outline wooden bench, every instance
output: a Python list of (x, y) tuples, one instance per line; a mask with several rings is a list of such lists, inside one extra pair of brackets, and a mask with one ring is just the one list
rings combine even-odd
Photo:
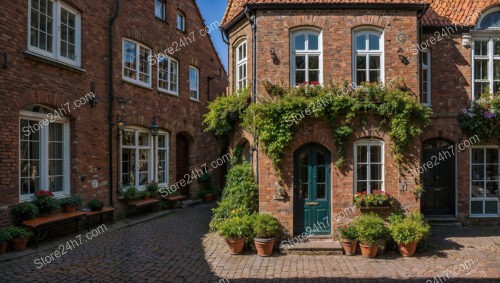
[(135, 214), (137, 208), (139, 208), (149, 206), (156, 205), (160, 202), (159, 201), (158, 199), (143, 199), (145, 200), (140, 200), (128, 201), (128, 203), (127, 203), (129, 207), (133, 208)]
[(177, 201), (181, 201), (181, 206), (182, 204), (182, 200), (186, 199), (188, 197), (184, 195), (177, 195), (175, 196), (169, 196), (165, 198), (166, 200), (174, 203), (174, 208)]
[[(75, 221), (76, 223), (76, 232), (78, 232), (79, 222), (83, 216), (87, 215), (88, 212), (76, 211), (78, 212), (64, 213), (59, 213), (33, 219), (29, 220), (23, 221), (23, 225), (33, 230), (34, 234), (36, 247), (38, 247), (39, 241), (43, 239), (47, 236), (47, 229), (48, 225), (64, 222)], [(44, 232), (42, 236), (40, 233), (43, 228)]]
[(114, 208), (112, 207), (104, 207), (99, 211), (88, 211), (86, 214), (88, 231), (90, 232), (91, 224), (91, 217), (94, 216), (98, 215), (100, 220), (99, 224), (103, 225), (103, 216), (108, 213), (111, 214), (112, 219), (112, 223), (114, 223), (113, 216), (114, 212)]

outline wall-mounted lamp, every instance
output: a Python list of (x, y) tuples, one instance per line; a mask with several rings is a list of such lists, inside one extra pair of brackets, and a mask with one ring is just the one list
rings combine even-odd
[(406, 65), (410, 64), (409, 63), (408, 59), (404, 56), (403, 48), (400, 47), (398, 50), (398, 55), (401, 62), (402, 63)]
[(125, 119), (121, 116), (117, 115), (117, 124), (119, 131), (120, 134), (123, 134), (125, 132), (125, 128), (127, 124), (126, 123), (124, 120)]
[(152, 124), (150, 129), (151, 131), (152, 136), (156, 137), (157, 136), (158, 136), (159, 131), (159, 127), (157, 123), (156, 119), (154, 116)]
[(472, 38), (471, 34), (465, 33), (462, 36), (462, 45), (467, 48), (471, 47), (471, 44)]

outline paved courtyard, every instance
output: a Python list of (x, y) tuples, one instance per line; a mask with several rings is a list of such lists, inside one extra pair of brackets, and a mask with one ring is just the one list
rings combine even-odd
[(36, 253), (12, 260), (0, 262), (0, 282), (423, 282), (500, 282), (500, 229), (491, 227), (434, 231), (431, 243), (431, 250), (414, 258), (402, 258), (393, 252), (376, 259), (366, 259), (359, 256), (352, 257), (340, 256), (276, 255), (268, 258), (262, 258), (250, 252), (241, 256), (230, 256), (226, 254), (226, 247), (221, 238), (214, 234), (207, 233), (211, 206), (203, 205), (198, 207), (181, 209), (172, 214), (116, 231), (108, 231), (66, 254), (43, 268), (37, 270), (34, 259), (48, 255), (57, 248), (53, 246), (42, 246)]

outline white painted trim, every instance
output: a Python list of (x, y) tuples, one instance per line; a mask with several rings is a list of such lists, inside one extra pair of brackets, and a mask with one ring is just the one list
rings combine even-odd
[[(314, 55), (319, 56), (319, 76), (318, 78), (321, 85), (323, 84), (323, 74), (324, 70), (323, 65), (323, 44), (322, 31), (315, 28), (307, 27), (301, 27), (291, 31), (289, 36), (290, 40), (290, 86), (294, 87), (297, 86), (297, 82), (295, 80), (296, 69), (295, 62), (295, 58), (298, 54), (306, 57), (305, 66), (305, 80), (310, 83), (309, 76), (309, 69), (308, 64), (310, 55)], [(318, 50), (309, 50), (308, 37), (309, 34), (316, 35), (318, 38)], [(295, 38), (301, 35), (305, 35), (305, 39), (306, 49), (297, 51), (295, 45)]]
[[(152, 53), (152, 49), (134, 40), (127, 38), (123, 38), (122, 41), (122, 80), (141, 86), (152, 89), (152, 82), (153, 78), (152, 69), (152, 65), (150, 61), (146, 60), (148, 65), (149, 77), (150, 77), (149, 84), (139, 80), (140, 64), (140, 48), (143, 47), (149, 51), (149, 57)], [(130, 42), (135, 44), (136, 54), (135, 62), (136, 66), (135, 73), (136, 71), (136, 78), (134, 79), (125, 76), (125, 45), (126, 41)]]
[[(356, 60), (358, 55), (367, 56), (367, 60), (370, 55), (376, 56), (380, 56), (380, 83), (385, 84), (385, 35), (384, 30), (372, 27), (365, 27), (367, 26), (354, 29), (353, 28), (352, 35), (352, 82), (357, 83), (357, 73)], [(379, 37), (379, 41), (380, 51), (369, 51), (369, 35), (375, 35)], [(361, 35), (366, 35), (366, 42), (365, 42), (367, 50), (359, 52), (357, 51), (356, 38)], [(366, 76), (369, 81), (369, 74), (370, 70), (369, 65), (369, 60), (365, 61), (367, 65)]]
[[(200, 101), (200, 71), (197, 67), (193, 66), (190, 66), (189, 69), (189, 98), (194, 101)], [(196, 75), (197, 80), (197, 84), (196, 89), (192, 89), (191, 86), (191, 70), (194, 70)], [(197, 95), (196, 97), (191, 97), (191, 90), (196, 91)]]
[(358, 159), (357, 146), (361, 145), (364, 146), (368, 146), (367, 155), (367, 181), (368, 183), (367, 192), (371, 192), (370, 183), (371, 178), (370, 167), (371, 163), (370, 158), (370, 146), (380, 146), (381, 148), (382, 169), (381, 176), (382, 187), (382, 191), (385, 191), (385, 142), (381, 140), (377, 139), (363, 139), (354, 143), (354, 167), (353, 165), (354, 177), (353, 183), (354, 191), (355, 196), (357, 192), (357, 167)]
[[(497, 149), (499, 157), (500, 158), (500, 147), (495, 145), (483, 145), (485, 146), (478, 145), (474, 145), (470, 147), (469, 154), (469, 216), (472, 218), (491, 218), (491, 217), (495, 218), (500, 216), (500, 197), (485, 197), (487, 196), (479, 197), (472, 197), (472, 184), (473, 180), (472, 173), (473, 173), (472, 166), (477, 165), (475, 166), (484, 165), (484, 169), (486, 172), (486, 167), (489, 163), (486, 163), (486, 149)], [(497, 214), (472, 214), (472, 201), (481, 201), (483, 206), (483, 213), (485, 208), (485, 201), (493, 201), (497, 200)], [(485, 161), (483, 164), (473, 163), (472, 160), (473, 157), (472, 152), (473, 149), (484, 149), (483, 157)], [(499, 159), (498, 168), (498, 176), (500, 176), (500, 161)], [(500, 187), (500, 179), (497, 179), (498, 186)], [(486, 179), (481, 182), (485, 183)], [(486, 191), (486, 185), (485, 187), (485, 193)]]
[[(248, 72), (248, 47), (247, 42), (248, 41), (244, 40), (238, 44), (234, 50), (235, 50), (235, 55), (236, 69), (235, 67), (236, 89), (238, 90), (243, 88), (247, 86)], [(245, 58), (239, 58), (239, 49), (244, 45), (245, 54)], [(240, 67), (244, 67), (245, 71), (245, 76), (244, 78), (240, 78), (239, 73)], [(243, 83), (242, 87), (238, 87), (241, 81)]]
[(167, 84), (169, 88), (171, 83), (171, 72), (172, 64), (171, 66), (172, 61), (176, 61), (176, 75), (177, 79), (176, 84), (176, 91), (171, 91), (171, 90), (160, 87), (160, 63), (158, 59), (157, 68), (157, 87), (160, 92), (176, 96), (179, 96), (179, 62), (175, 59), (168, 56), (164, 56), (167, 60), (168, 58), (167, 73), (168, 77)]

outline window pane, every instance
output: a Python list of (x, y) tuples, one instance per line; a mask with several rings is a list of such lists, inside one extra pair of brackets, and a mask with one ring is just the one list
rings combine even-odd
[(308, 61), (309, 59), (308, 65), (309, 63), (309, 69), (315, 69), (315, 70), (319, 69), (319, 56), (309, 56)]
[(472, 197), (484, 197), (485, 192), (484, 187), (484, 182), (472, 182), (472, 184), (471, 193)]
[(357, 184), (357, 191), (358, 193), (367, 192), (367, 182), (362, 182), (358, 181)]
[(319, 82), (319, 71), (310, 71), (309, 74), (309, 82)]
[(488, 60), (476, 59), (475, 62), (475, 79), (478, 80), (488, 80)]
[(486, 91), (489, 87), (489, 83), (487, 82), (482, 83), (482, 82), (480, 83), (475, 83), (474, 86), (475, 86), (474, 97), (475, 99), (479, 99), (483, 93), (487, 92)]
[(373, 162), (378, 163), (382, 162), (382, 147), (380, 146), (371, 146), (370, 149), (370, 161)]
[(380, 69), (380, 56), (370, 56), (369, 59), (369, 65), (370, 69)]
[(476, 41), (474, 42), (475, 48), (475, 55), (484, 55), (484, 56), (488, 54), (488, 42), (486, 41)]
[(496, 56), (500, 56), (500, 41), (495, 41), (494, 44), (495, 45), (494, 50), (494, 55)]
[(296, 69), (305, 69), (305, 56), (296, 56), (295, 59), (296, 65)]
[(378, 36), (370, 34), (369, 37), (369, 50), (380, 50), (380, 40)]
[(480, 163), (478, 164), (484, 163), (484, 149), (472, 149), (472, 163)]
[(366, 63), (366, 56), (357, 56), (357, 60), (356, 67), (358, 70), (366, 69), (367, 64)]
[(472, 168), (472, 180), (484, 180), (484, 167), (481, 165), (473, 165)]
[(485, 204), (485, 214), (497, 214), (498, 212), (498, 201), (486, 201)]
[[(486, 149), (486, 162), (489, 163), (497, 163), (499, 162), (498, 155), (498, 149)], [(481, 151), (482, 153), (482, 150)]]
[(297, 85), (300, 84), (304, 83), (306, 80), (305, 75), (305, 71), (296, 71), (296, 74), (295, 81)]
[(365, 35), (361, 35), (356, 37), (356, 50), (366, 50), (366, 37)]
[(319, 38), (318, 36), (313, 34), (309, 34), (308, 37), (308, 50), (319, 50)]
[(471, 214), (483, 214), (483, 202), (481, 201), (472, 201), (471, 204)]
[(320, 165), (325, 165), (326, 163), (325, 154), (323, 152), (317, 151), (317, 164)]
[(63, 161), (61, 160), (50, 160), (49, 163), (49, 169), (48, 167), (49, 176), (58, 175), (62, 175), (63, 173)]
[(428, 66), (429, 52), (422, 52), (422, 62), (424, 67), (427, 67)]
[(380, 181), (374, 181), (370, 182), (370, 193), (374, 191), (375, 190), (382, 190), (382, 182)]
[(161, 148), (165, 148), (166, 146), (166, 136), (164, 135), (159, 135), (158, 138), (158, 147)]
[(366, 163), (367, 161), (367, 153), (368, 147), (364, 145), (358, 145), (357, 148), (357, 162), (360, 163)]
[(155, 16), (161, 19), (164, 19), (164, 2), (161, 0), (156, 0), (155, 3)]
[(150, 81), (150, 64), (148, 58), (150, 54), (150, 50), (146, 48), (142, 47), (140, 47), (140, 55), (139, 76), (139, 80), (142, 82), (149, 83)]
[(295, 50), (305, 50), (305, 35), (303, 34), (295, 37)]
[(326, 197), (326, 185), (324, 184), (317, 184), (316, 198), (319, 199), (325, 199)]
[(369, 74), (370, 72), (370, 77), (369, 81), (372, 82), (378, 82), (382, 81), (380, 79), (380, 71), (370, 71)]
[(487, 182), (486, 189), (486, 197), (499, 197), (499, 191), (498, 182), (494, 181), (496, 182)]
[(500, 80), (500, 60), (494, 60), (494, 79), (496, 80)]
[(357, 180), (367, 180), (368, 178), (367, 170), (368, 166), (365, 164), (358, 164), (357, 167)]
[(486, 168), (486, 180), (497, 180), (498, 178), (499, 171), (497, 170), (499, 169), (498, 165), (487, 165)]
[(49, 191), (52, 192), (62, 192), (63, 190), (63, 177), (61, 176), (56, 176), (52, 177), (49, 177)]
[(178, 87), (178, 65), (177, 61), (170, 60), (170, 90), (177, 93)]
[(366, 71), (357, 71), (357, 82), (355, 82), (359, 85), (363, 84), (362, 83), (367, 81), (366, 75)]
[(485, 16), (480, 25), (480, 29), (496, 28), (500, 28), (500, 12), (494, 12)]
[(135, 132), (131, 131), (125, 131), (125, 132), (122, 136), (122, 144), (125, 145), (134, 145), (135, 143)]
[(122, 182), (124, 186), (128, 186), (130, 183), (130, 174), (134, 175), (135, 173), (135, 149), (122, 149)]
[(370, 168), (370, 180), (382, 180), (382, 165), (380, 164), (376, 165), (371, 165)]
[(149, 144), (149, 135), (148, 133), (140, 132), (138, 134), (138, 145), (141, 146), (148, 146)]
[(124, 76), (134, 79), (136, 79), (136, 44), (132, 42), (128, 41), (124, 41), (124, 52), (123, 57), (125, 62), (124, 63)]
[(325, 167), (319, 167), (317, 170), (317, 177), (316, 179), (317, 183), (325, 183), (326, 181), (326, 171)]

